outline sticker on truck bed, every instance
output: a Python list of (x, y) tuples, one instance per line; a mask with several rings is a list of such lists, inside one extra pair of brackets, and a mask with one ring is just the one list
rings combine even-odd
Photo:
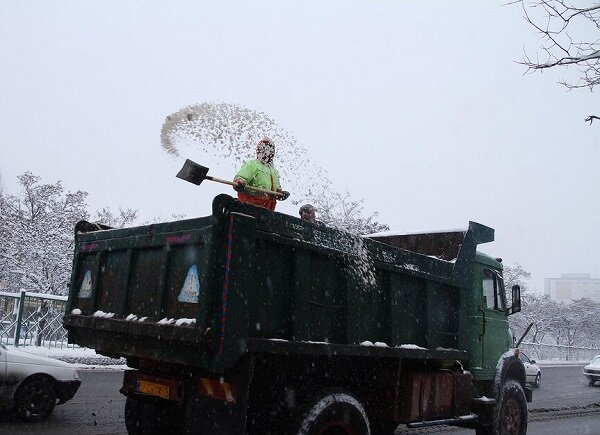
[(89, 269), (85, 274), (79, 293), (78, 297), (81, 298), (87, 298), (91, 297), (92, 287), (91, 271)]
[(190, 303), (198, 303), (199, 295), (200, 291), (200, 287), (197, 269), (197, 265), (192, 265), (189, 269), (185, 280), (179, 295), (177, 299), (179, 302)]

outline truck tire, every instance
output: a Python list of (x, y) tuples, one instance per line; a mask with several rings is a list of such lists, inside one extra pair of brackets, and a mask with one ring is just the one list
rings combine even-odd
[(511, 379), (502, 386), (496, 408), (494, 412), (494, 423), (493, 427), (476, 427), (476, 435), (525, 435), (527, 430), (527, 404), (525, 394), (520, 383)]
[(19, 387), (15, 395), (15, 404), (17, 414), (21, 420), (29, 422), (35, 422), (42, 421), (48, 418), (52, 412), (56, 404), (56, 397), (53, 385), (52, 380), (46, 377), (34, 377), (23, 382)]
[(313, 397), (300, 407), (290, 433), (294, 435), (371, 435), (369, 422), (364, 408), (356, 398), (347, 392), (340, 390), (329, 390)]

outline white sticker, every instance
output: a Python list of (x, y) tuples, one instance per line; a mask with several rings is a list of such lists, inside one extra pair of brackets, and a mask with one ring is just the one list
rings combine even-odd
[(192, 265), (189, 269), (185, 280), (179, 295), (177, 299), (179, 302), (192, 303), (198, 303), (199, 295), (200, 291), (200, 287), (197, 269), (196, 265)]
[(79, 293), (79, 298), (87, 298), (91, 297), (92, 289), (92, 285), (91, 272), (89, 269), (85, 274)]

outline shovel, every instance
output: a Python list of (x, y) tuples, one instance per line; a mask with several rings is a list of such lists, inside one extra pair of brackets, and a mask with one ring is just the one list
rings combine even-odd
[[(176, 177), (184, 180), (196, 185), (200, 185), (205, 180), (212, 181), (236, 187), (239, 185), (234, 182), (206, 175), (210, 169), (201, 165), (187, 158), (183, 166), (176, 176)], [(244, 190), (272, 195), (278, 198), (285, 196), (282, 193), (276, 192), (261, 188), (250, 186), (245, 186)]]

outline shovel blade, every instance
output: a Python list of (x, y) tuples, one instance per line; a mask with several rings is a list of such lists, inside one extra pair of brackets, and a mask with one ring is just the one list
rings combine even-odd
[(209, 168), (200, 165), (187, 158), (183, 166), (176, 176), (176, 177), (197, 185), (200, 185), (206, 178)]

